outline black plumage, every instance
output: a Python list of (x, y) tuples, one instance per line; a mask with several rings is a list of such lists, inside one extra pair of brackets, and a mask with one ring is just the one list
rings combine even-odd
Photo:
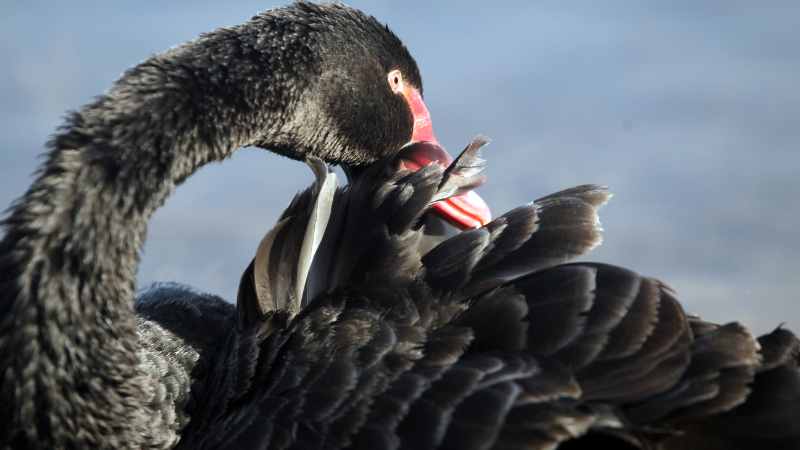
[[(254, 396), (221, 414), (242, 419), (216, 428), (210, 420), (206, 429), (187, 428), (189, 448), (212, 448), (202, 437), (246, 428), (245, 448), (257, 442), (265, 448), (502, 449), (590, 448), (612, 444), (619, 448), (687, 448), (752, 449), (767, 445), (791, 449), (800, 445), (800, 429), (795, 424), (800, 340), (782, 328), (757, 340), (739, 323), (716, 325), (685, 314), (668, 285), (617, 266), (571, 261), (600, 243), (597, 209), (610, 197), (604, 187), (582, 186), (552, 194), (498, 218), (482, 228), (440, 238), (437, 246), (428, 252), (421, 243), (426, 233), (423, 216), (448, 173), (434, 165), (412, 174), (387, 161), (361, 173), (351, 185), (338, 191), (330, 212), (331, 222), (319, 249), (335, 244), (330, 256), (315, 259), (308, 281), (324, 287), (298, 307), (268, 312), (247, 324), (263, 341), (248, 348), (248, 360), (270, 360), (263, 379), (247, 369)], [(315, 187), (299, 195), (290, 208), (309, 203), (325, 177), (319, 177)], [(240, 295), (239, 309), (258, 298)], [(471, 145), (465, 159), (478, 158)], [(239, 354), (235, 346), (220, 353)], [(276, 415), (269, 404), (282, 405)], [(344, 261), (351, 270), (335, 267)], [(729, 429), (729, 420), (742, 428)]]
[[(601, 242), (596, 210), (609, 196), (603, 187), (582, 186), (544, 197), (477, 229), (446, 239), (427, 214), (432, 203), (480, 183), (479, 140), (448, 168), (431, 165), (414, 172), (399, 169), (393, 157), (413, 135), (414, 117), (406, 101), (386, 86), (386, 73), (400, 69), (409, 85), (421, 92), (420, 72), (400, 40), (373, 18), (339, 5), (319, 6), (303, 2), (256, 16), (246, 24), (218, 30), (148, 60), (126, 72), (109, 92), (70, 116), (48, 145), (49, 152), (30, 189), (12, 206), (4, 220), (0, 258), (0, 448), (478, 448), (534, 449), (604, 444), (674, 448), (798, 448), (798, 340), (782, 328), (756, 341), (741, 324), (714, 325), (684, 314), (672, 291), (661, 282), (609, 265), (570, 262)], [(174, 188), (205, 163), (222, 160), (243, 145), (257, 145), (312, 164), (319, 182), (293, 202), (243, 275), (236, 306), (173, 284), (143, 293), (134, 305), (135, 274), (148, 218)], [(355, 179), (346, 190), (332, 189), (331, 176), (320, 160), (344, 164)]]
[[(192, 405), (203, 391), (194, 385), (216, 382), (205, 377), (207, 356), (222, 344), (216, 319), (236, 315), (223, 301), (173, 287), (146, 294), (167, 303), (134, 307), (135, 277), (148, 220), (176, 186), (205, 164), (225, 159), (241, 146), (260, 146), (299, 160), (312, 155), (332, 163), (363, 165), (397, 153), (412, 137), (415, 117), (408, 102), (389, 87), (386, 74), (400, 69), (406, 86), (422, 92), (418, 66), (398, 38), (376, 19), (342, 5), (317, 5), (301, 2), (265, 12), (238, 26), (219, 29), (153, 57), (125, 72), (109, 91), (69, 116), (48, 144), (48, 152), (30, 188), (11, 207), (2, 222), (0, 262), (0, 405), (0, 447), (29, 448), (168, 448), (178, 440), (180, 428), (194, 416)], [(174, 320), (190, 313), (208, 317), (209, 323)], [(206, 329), (208, 339), (187, 339), (199, 329)], [(287, 257), (297, 249), (286, 245)], [(279, 288), (285, 274), (278, 270)]]

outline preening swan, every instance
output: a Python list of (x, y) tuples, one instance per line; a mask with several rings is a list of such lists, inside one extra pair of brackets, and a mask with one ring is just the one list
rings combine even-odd
[[(582, 186), (552, 194), (491, 220), (486, 207), (469, 189), (479, 182), (478, 140), (453, 163), (436, 144), (417, 66), (400, 41), (378, 21), (346, 7), (300, 4), (260, 14), (241, 26), (221, 29), (148, 60), (125, 73), (108, 93), (70, 116), (49, 145), (49, 153), (30, 189), (14, 204), (4, 221), (0, 247), (0, 399), (0, 446), (14, 448), (543, 448), (602, 445), (673, 448), (798, 448), (798, 340), (781, 328), (757, 340), (740, 324), (715, 325), (685, 314), (667, 285), (619, 267), (571, 261), (599, 243), (596, 210), (609, 196), (601, 186)], [(313, 188), (299, 195), (257, 248), (253, 262), (242, 277), (236, 309), (215, 298), (170, 285), (146, 294), (133, 309), (135, 274), (148, 218), (176, 186), (204, 164), (226, 158), (244, 144), (260, 146), (311, 164), (318, 179)], [(446, 239), (424, 224), (432, 213), (470, 230)], [(339, 191), (324, 162), (346, 164), (354, 183)]]
[[(173, 431), (184, 412), (161, 414), (161, 404), (186, 397), (186, 379), (165, 389), (159, 379), (165, 370), (141, 354), (133, 305), (136, 269), (148, 219), (172, 190), (202, 165), (223, 159), (242, 146), (255, 145), (298, 159), (313, 155), (332, 163), (362, 165), (396, 153), (401, 146), (416, 139), (434, 140), (417, 65), (399, 39), (379, 21), (347, 7), (301, 3), (263, 13), (239, 26), (220, 29), (147, 60), (126, 72), (105, 95), (70, 115), (49, 144), (49, 152), (30, 188), (12, 207), (4, 221), (0, 253), (0, 362), (3, 378), (0, 403), (13, 406), (3, 409), (0, 441), (16, 447), (163, 447), (175, 442)], [(456, 206), (474, 220), (486, 221), (488, 210), (479, 198), (470, 195)], [(443, 210), (454, 222), (459, 216)]]

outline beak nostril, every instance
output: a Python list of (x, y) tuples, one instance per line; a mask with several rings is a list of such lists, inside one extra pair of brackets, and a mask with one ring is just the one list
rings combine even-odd
[(429, 111), (422, 98), (419, 92), (416, 88), (409, 86), (404, 86), (402, 93), (408, 105), (413, 117), (413, 128), (411, 142), (421, 142), (425, 141), (434, 143), (438, 142), (434, 134), (430, 115)]

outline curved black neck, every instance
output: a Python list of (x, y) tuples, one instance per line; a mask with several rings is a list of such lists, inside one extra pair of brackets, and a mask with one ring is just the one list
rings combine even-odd
[(260, 36), (272, 32), (263, 15), (258, 23), (222, 30), (148, 60), (127, 72), (108, 93), (72, 115), (49, 144), (50, 151), (29, 191), (15, 203), (3, 225), (5, 234), (0, 242), (0, 369), (4, 378), (0, 385), (0, 402), (13, 412), (0, 413), (0, 445), (16, 438), (35, 442), (38, 447), (61, 447), (65, 441), (98, 446), (96, 436), (116, 435), (115, 441), (137, 448), (148, 431), (137, 428), (136, 414), (141, 414), (142, 385), (137, 384), (136, 334), (132, 304), (139, 253), (145, 238), (147, 221), (175, 186), (204, 164), (227, 157), (237, 148), (255, 142), (281, 144), (289, 110), (301, 89), (299, 78), (282, 73), (281, 55), (259, 47)]

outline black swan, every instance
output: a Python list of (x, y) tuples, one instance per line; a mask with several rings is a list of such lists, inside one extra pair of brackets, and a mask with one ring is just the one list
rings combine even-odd
[[(160, 448), (173, 446), (188, 418), (189, 387), (202, 381), (203, 358), (217, 344), (231, 309), (215, 299), (170, 286), (145, 296), (133, 314), (135, 276), (148, 219), (175, 187), (205, 163), (224, 159), (241, 146), (256, 145), (299, 160), (311, 156), (355, 167), (392, 155), (408, 142), (434, 139), (417, 65), (399, 39), (376, 19), (341, 5), (320, 6), (302, 2), (258, 15), (242, 25), (221, 29), (147, 60), (126, 72), (107, 93), (71, 115), (49, 144), (49, 152), (31, 187), (12, 207), (3, 222), (4, 235), (0, 244), (0, 387), (0, 447), (73, 448), (81, 447)], [(466, 227), (488, 222), (488, 209), (477, 196), (467, 195), (439, 206), (442, 215)], [(407, 164), (426, 164), (428, 155), (409, 154)]]
[[(563, 264), (598, 243), (595, 209), (607, 199), (605, 190), (589, 185), (550, 195), (488, 223), (484, 204), (466, 192), (480, 181), (476, 141), (452, 164), (433, 143), (407, 146), (398, 161), (391, 157), (408, 141), (434, 141), (417, 89), (421, 86), (415, 64), (396, 38), (374, 20), (344, 7), (301, 4), (263, 14), (239, 27), (220, 30), (143, 63), (125, 74), (110, 92), (72, 116), (51, 143), (51, 152), (32, 188), (11, 208), (0, 247), (0, 366), (3, 377), (0, 445), (15, 448), (290, 448), (550, 448), (567, 439), (589, 434), (569, 445), (645, 445), (658, 441), (677, 448), (797, 448), (798, 342), (790, 332), (779, 329), (757, 341), (739, 324), (718, 326), (685, 315), (665, 285), (616, 267), (585, 263)], [(310, 163), (319, 178), (314, 188), (299, 196), (264, 240), (243, 276), (236, 310), (218, 299), (170, 286), (146, 294), (132, 311), (134, 275), (147, 218), (174, 187), (204, 163), (221, 159), (245, 144), (255, 144)], [(419, 224), (429, 207), (461, 226), (483, 226), (448, 239)], [(339, 192), (320, 159), (347, 164), (354, 185)], [(367, 63), (342, 67), (341, 60)]]

